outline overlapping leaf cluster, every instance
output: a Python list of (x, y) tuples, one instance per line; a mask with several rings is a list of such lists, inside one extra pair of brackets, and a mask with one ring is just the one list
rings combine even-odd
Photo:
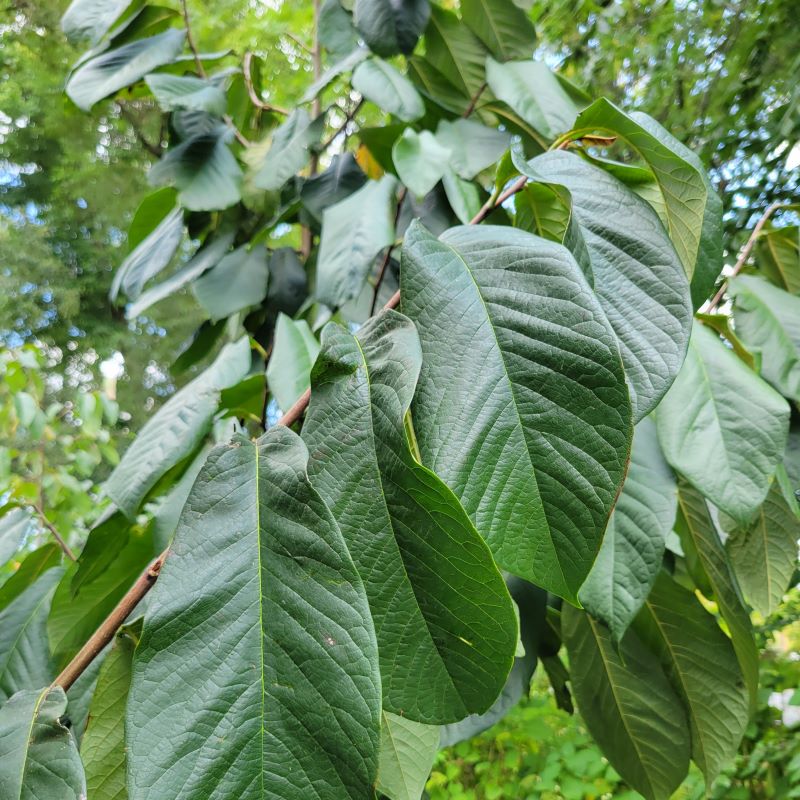
[[(0, 785), (9, 796), (76, 796), (151, 798), (419, 798), (439, 742), (453, 743), (491, 725), (522, 696), (540, 659), (562, 703), (569, 704), (567, 681), (591, 732), (625, 781), (648, 798), (668, 798), (694, 760), (710, 783), (736, 751), (753, 705), (759, 671), (747, 604), (766, 614), (779, 602), (795, 567), (800, 520), (792, 488), (799, 478), (789, 442), (790, 402), (798, 400), (797, 251), (784, 233), (767, 228), (758, 252), (763, 269), (730, 282), (735, 334), (726, 314), (699, 314), (722, 270), (721, 205), (697, 158), (649, 116), (595, 100), (532, 57), (536, 36), (525, 12), (510, 0), (463, 0), (459, 13), (422, 0), (325, 0), (316, 32), (326, 64), (291, 114), (272, 107), (255, 59), (198, 52), (186, 15), (150, 5), (74, 0), (63, 20), (66, 33), (93, 45), (69, 77), (66, 93), (85, 110), (121, 91), (152, 97), (168, 116), (169, 147), (149, 175), (161, 188), (145, 200), (132, 224), (132, 251), (116, 273), (111, 293), (133, 318), (172, 293), (190, 286), (209, 318), (181, 359), (189, 365), (216, 351), (213, 362), (153, 415), (105, 484), (114, 506), (89, 535), (76, 565), (48, 570), (1, 612), (25, 635), (1, 650)], [(63, 691), (46, 687), (153, 556), (153, 540), (171, 549), (139, 626), (125, 627), (102, 659), (83, 745), (65, 725)], [(298, 432), (269, 424), (299, 400), (306, 413)], [(143, 539), (135, 520), (146, 506), (154, 520)], [(234, 419), (242, 432), (228, 440), (221, 423)], [(25, 643), (30, 640), (55, 661), (45, 665)], [(557, 655), (563, 641), (569, 656), (569, 674)]]

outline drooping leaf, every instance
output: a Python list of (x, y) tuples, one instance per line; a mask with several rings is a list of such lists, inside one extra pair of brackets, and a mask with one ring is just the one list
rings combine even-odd
[(114, 276), (109, 295), (112, 300), (116, 299), (121, 289), (129, 299), (138, 299), (146, 282), (160, 273), (171, 261), (182, 240), (184, 231), (183, 214), (181, 207), (174, 207), (157, 226), (129, 255), (118, 268)]
[(28, 800), (32, 798), (67, 800), (86, 800), (86, 784), (82, 765), (75, 741), (69, 729), (61, 720), (67, 706), (67, 699), (62, 688), (21, 690), (0, 708), (0, 796), (5, 800)]
[(450, 151), (450, 165), (461, 178), (470, 179), (485, 169), (495, 164), (510, 144), (510, 136), (505, 132), (485, 126), (478, 122), (468, 119), (458, 119), (453, 121), (443, 120), (439, 122), (436, 131), (436, 139), (444, 148)]
[(797, 503), (782, 466), (753, 522), (747, 525), (732, 527), (726, 544), (738, 581), (747, 600), (762, 616), (767, 616), (779, 606), (790, 584), (792, 576), (798, 564), (798, 543), (800, 539), (800, 521), (797, 514)]
[(320, 223), (325, 209), (345, 199), (363, 186), (368, 178), (358, 165), (352, 153), (348, 152), (334, 156), (329, 167), (320, 174), (311, 178), (304, 183), (300, 193), (304, 208)]
[(97, 102), (138, 81), (157, 68), (173, 61), (182, 50), (185, 37), (185, 30), (170, 29), (155, 36), (134, 40), (116, 49), (108, 50), (80, 65), (72, 74), (67, 82), (66, 93), (79, 108), (87, 112)]
[(420, 36), (425, 29), (431, 12), (429, 0), (355, 0), (353, 8), (353, 17), (355, 25), (372, 51), (381, 56), (387, 57), (399, 53), (408, 54), (412, 52)]
[(308, 295), (307, 277), (304, 266), (293, 247), (283, 247), (272, 251), (269, 262), (269, 271), (270, 275), (268, 283), (267, 304), (270, 311), (276, 314), (281, 312), (293, 316), (301, 307)]
[(425, 112), (423, 101), (411, 81), (387, 62), (377, 58), (372, 58), (359, 64), (352, 75), (352, 87), (380, 108), (406, 122), (410, 122), (420, 118)]
[(700, 324), (695, 324), (685, 362), (672, 387), (659, 405), (656, 417), (660, 443), (666, 459), (676, 471), (683, 475), (708, 499), (739, 522), (746, 523), (756, 512), (767, 494), (770, 481), (783, 454), (788, 432), (789, 405), (777, 392), (745, 366), (731, 350), (723, 345), (716, 335)]
[(543, 62), (530, 60), (500, 63), (489, 56), (486, 62), (486, 80), (494, 95), (506, 104), (546, 139), (551, 140), (572, 127), (580, 109), (549, 68)]
[(320, 9), (318, 21), (318, 37), (321, 45), (335, 57), (341, 58), (353, 51), (359, 45), (359, 35), (353, 23), (352, 15), (344, 8), (339, 0), (325, 0)]
[(189, 261), (163, 281), (142, 292), (137, 299), (126, 308), (126, 318), (133, 320), (153, 305), (170, 296), (218, 264), (228, 251), (234, 240), (235, 231), (227, 231), (217, 236), (209, 243), (195, 254)]
[(18, 568), (0, 587), (0, 612), (4, 609), (17, 597), (51, 568), (59, 566), (61, 562), (61, 548), (55, 543), (49, 543), (26, 555)]
[[(425, 61), (432, 67), (464, 97), (466, 105), (482, 89), (486, 79), (485, 66), (488, 51), (482, 43), (461, 21), (455, 13), (435, 5), (431, 9), (430, 21), (425, 33), (426, 52)], [(463, 108), (456, 113), (463, 113)]]
[(250, 351), (248, 339), (244, 337), (237, 342), (225, 346), (211, 366), (169, 399), (145, 424), (104, 485), (105, 492), (127, 516), (133, 518), (146, 495), (164, 473), (188, 457), (196, 450), (209, 429), (221, 390), (240, 381), (250, 369)]
[(767, 278), (778, 287), (795, 295), (800, 295), (800, 226), (785, 226), (777, 228), (766, 228), (757, 239), (755, 249), (757, 262), (760, 269)]
[(187, 75), (180, 76), (163, 73), (153, 73), (145, 77), (145, 82), (161, 108), (166, 111), (179, 109), (202, 110), (221, 117), (225, 114), (227, 103), (224, 88), (219, 82)]
[(631, 454), (631, 464), (618, 501), (613, 511), (596, 561), (579, 593), (580, 601), (587, 611), (606, 625), (615, 641), (620, 641), (647, 597), (661, 567), (666, 539), (674, 524), (677, 504), (677, 489), (675, 479), (659, 448), (655, 425), (651, 418), (644, 418), (636, 426)]
[(305, 110), (299, 109), (294, 111), (280, 127), (276, 129), (272, 136), (271, 145), (256, 172), (253, 181), (256, 188), (267, 191), (278, 190), (305, 165), (310, 155), (309, 148), (318, 140), (324, 126), (324, 117), (320, 117), (313, 121)]
[(380, 694), (375, 635), (364, 590), (335, 521), (306, 476), (307, 451), (297, 435), (279, 426), (254, 443), (241, 435), (212, 451), (189, 497), (169, 556), (153, 593), (136, 657), (126, 719), (131, 800), (170, 797), (192, 800), (249, 797), (302, 800), (314, 795), (331, 800), (371, 800), (377, 770)]
[(425, 725), (388, 712), (383, 712), (381, 726), (381, 739), (377, 786), (377, 790), (391, 800), (420, 800), (439, 747), (439, 730), (437, 726)]
[(727, 625), (750, 699), (750, 707), (754, 710), (759, 679), (759, 657), (754, 638), (750, 616), (743, 601), (738, 582), (703, 497), (684, 480), (680, 480), (678, 497), (680, 513), (676, 528), (684, 549), (695, 554), (719, 608), (721, 614)]
[(73, 42), (85, 40), (91, 46), (97, 44), (114, 23), (131, 4), (131, 0), (73, 0), (61, 18), (61, 27), (68, 39)]
[(559, 151), (543, 154), (528, 162), (516, 159), (517, 168), (533, 179), (562, 185), (570, 192), (573, 212), (589, 254), (596, 292), (617, 338), (631, 391), (635, 422), (653, 410), (674, 380), (683, 361), (691, 329), (691, 306), (688, 281), (675, 250), (655, 211), (614, 177), (570, 153)]
[(472, 99), (450, 82), (439, 69), (433, 66), (428, 59), (419, 55), (408, 58), (408, 75), (419, 91), (427, 100), (439, 107), (453, 114), (460, 116), (464, 114), (469, 107)]
[(442, 177), (442, 184), (449, 203), (458, 220), (464, 224), (468, 224), (478, 213), (482, 205), (482, 199), (478, 188), (475, 183), (461, 179), (452, 169), (448, 168)]
[(662, 572), (658, 577), (637, 618), (634, 629), (658, 656), (675, 690), (685, 703), (690, 729), (692, 758), (704, 774), (707, 787), (711, 785), (721, 770), (735, 756), (748, 721), (748, 695), (740, 668), (731, 642), (693, 594)]
[(212, 128), (191, 135), (180, 144), (169, 149), (159, 162), (152, 166), (148, 175), (151, 185), (171, 184), (177, 188), (181, 204), (188, 210), (201, 211), (225, 209), (239, 201), (241, 197), (242, 171), (229, 147), (234, 131), (225, 125), (217, 125)]
[(82, 584), (77, 592), (73, 592), (72, 581), (78, 566), (73, 564), (67, 569), (54, 593), (47, 622), (47, 632), (57, 672), (63, 669), (108, 615), (148, 564), (156, 555), (150, 530), (132, 529), (128, 537), (126, 544), (103, 572), (93, 579)]
[(569, 656), (572, 687), (582, 717), (592, 735), (612, 765), (627, 783), (650, 800), (667, 800), (683, 780), (688, 770), (690, 739), (687, 717), (680, 699), (673, 690), (656, 657), (646, 649), (634, 630), (630, 629), (617, 650), (607, 629), (585, 613), (565, 605), (562, 611), (562, 634)]
[(15, 555), (21, 546), (31, 525), (31, 513), (25, 508), (12, 508), (0, 517), (0, 565), (5, 564), (11, 557)]
[(239, 311), (259, 304), (267, 295), (269, 272), (268, 263), (269, 259), (268, 252), (263, 245), (256, 245), (250, 249), (247, 245), (243, 245), (225, 256), (214, 266), (194, 281), (193, 290), (199, 302), (208, 312), (212, 320), (219, 320)]
[(575, 138), (595, 133), (616, 137), (635, 151), (653, 172), (662, 197), (662, 212), (671, 239), (690, 280), (693, 276), (700, 246), (709, 188), (695, 159), (689, 161), (677, 150), (670, 146), (675, 140), (649, 117), (628, 115), (605, 98), (601, 98), (583, 111), (578, 117), (570, 137)]
[(125, 712), (131, 680), (133, 654), (139, 638), (140, 626), (123, 628), (118, 632), (100, 671), (90, 708), (90, 720), (81, 745), (81, 756), (85, 769), (88, 794), (93, 800), (127, 800), (126, 777), (126, 759), (124, 730)]
[(369, 181), (360, 189), (342, 201), (324, 210), (321, 239), (317, 264), (317, 282), (316, 293), (319, 300), (333, 307), (337, 307), (358, 295), (376, 256), (383, 248), (393, 244), (395, 236), (394, 221), (396, 202), (395, 193), (397, 182), (393, 176), (386, 175), (378, 181)]
[(487, 712), (479, 715), (471, 715), (458, 722), (440, 727), (440, 747), (447, 747), (477, 735), (501, 720), (529, 692), (531, 680), (538, 662), (538, 654), (545, 625), (546, 592), (519, 578), (510, 575), (506, 580), (509, 591), (517, 606), (520, 623), (520, 644), (524, 652), (518, 652), (508, 678), (502, 692)]
[(430, 192), (443, 176), (447, 168), (451, 152), (441, 145), (430, 131), (424, 130), (419, 133), (408, 127), (395, 143), (392, 150), (393, 161), (400, 179), (416, 197), (423, 197)]
[(319, 343), (305, 320), (294, 320), (284, 314), (279, 314), (276, 322), (273, 347), (266, 373), (269, 389), (281, 409), (287, 411), (309, 387), (312, 367), (319, 351)]
[(800, 401), (800, 298), (785, 291), (756, 276), (741, 275), (731, 281), (728, 290), (734, 301), (734, 314), (736, 334), (748, 350), (755, 356), (760, 374), (782, 394), (796, 401)]
[(501, 567), (573, 601), (595, 558), (616, 494), (624, 476), (632, 431), (630, 403), (614, 334), (577, 264), (565, 248), (516, 229), (492, 226), (453, 228), (437, 240), (417, 224), (406, 233), (401, 274), (402, 308), (416, 323), (422, 341), (423, 365), (413, 411), (422, 458), (452, 488), (486, 540)]
[(460, 7), (463, 21), (489, 49), (494, 57), (501, 61), (531, 58), (536, 42), (535, 30), (527, 14), (510, 0), (462, 0)]
[(309, 466), (310, 476), (337, 519), (365, 585), (377, 631), (385, 710), (428, 724), (454, 722), (471, 713), (486, 712), (501, 690), (512, 664), (518, 629), (510, 598), (489, 551), (453, 495), (437, 477), (414, 459), (402, 425), (410, 404), (420, 366), (419, 339), (412, 323), (397, 312), (386, 312), (366, 324), (355, 338), (334, 323), (323, 331), (323, 347), (312, 375), (312, 397), (302, 432), (312, 454)]
[(54, 678), (47, 639), (46, 622), (53, 591), (61, 577), (63, 570), (59, 567), (48, 571), (16, 597), (0, 614), (0, 706), (15, 693), (22, 690), (29, 690), (49, 683)]

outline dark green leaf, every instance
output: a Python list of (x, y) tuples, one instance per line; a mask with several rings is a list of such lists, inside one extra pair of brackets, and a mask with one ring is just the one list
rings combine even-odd
[(351, 14), (343, 8), (340, 0), (325, 0), (319, 12), (318, 27), (318, 37), (321, 45), (335, 57), (341, 58), (352, 52), (359, 45), (359, 36), (354, 26)]
[(273, 250), (269, 262), (269, 271), (270, 275), (268, 283), (267, 305), (273, 313), (282, 312), (288, 315), (294, 315), (300, 308), (308, 295), (307, 278), (304, 266), (294, 249), (290, 247), (284, 247)]
[(336, 517), (363, 579), (379, 638), (378, 642), (385, 710), (428, 724), (449, 723), (488, 709), (500, 692), (511, 668), (518, 629), (508, 592), (486, 546), (453, 495), (437, 477), (414, 459), (403, 426), (421, 365), (419, 339), (412, 323), (397, 312), (385, 312), (361, 328), (357, 339), (333, 323), (323, 331), (323, 348), (313, 372), (312, 398), (302, 433), (312, 453), (309, 469), (313, 481)]
[(177, 193), (172, 187), (166, 187), (157, 190), (147, 195), (138, 206), (128, 229), (127, 240), (128, 251), (132, 252), (169, 214), (177, 206)]
[(325, 209), (343, 200), (363, 186), (367, 179), (365, 174), (358, 165), (352, 153), (348, 152), (334, 156), (329, 167), (322, 173), (307, 180), (301, 190), (301, 197), (304, 207), (320, 223)]
[(533, 179), (563, 185), (571, 195), (574, 214), (590, 257), (596, 292), (619, 341), (620, 350), (631, 390), (635, 422), (644, 417), (656, 406), (675, 378), (683, 361), (691, 329), (692, 312), (687, 278), (664, 228), (653, 209), (617, 179), (573, 154), (560, 151), (543, 154), (526, 163), (517, 158), (517, 167)]
[(685, 362), (676, 380), (658, 408), (657, 423), (660, 442), (666, 459), (676, 471), (686, 477), (704, 496), (739, 522), (746, 523), (754, 515), (766, 496), (771, 479), (782, 456), (788, 435), (789, 405), (779, 394), (744, 365), (730, 349), (724, 346), (717, 336), (702, 325), (695, 324)]
[(267, 191), (278, 190), (292, 177), (301, 170), (308, 160), (310, 147), (318, 141), (324, 127), (324, 116), (312, 121), (306, 110), (299, 109), (294, 111), (282, 125), (272, 135), (271, 146), (256, 170), (253, 181), (256, 188)]
[(53, 567), (59, 566), (61, 562), (61, 548), (55, 543), (49, 543), (26, 555), (17, 570), (0, 586), (0, 612), (4, 609), (43, 574)]
[(532, 57), (536, 41), (535, 30), (527, 14), (510, 0), (462, 0), (460, 7), (463, 20), (499, 61), (508, 61), (514, 59), (528, 59)]
[(194, 281), (193, 290), (199, 302), (208, 312), (212, 320), (222, 319), (242, 310), (260, 304), (267, 295), (269, 273), (267, 249), (262, 245), (256, 245), (250, 250), (247, 244), (242, 246), (225, 256), (214, 266)]
[(296, 435), (280, 426), (255, 443), (241, 436), (212, 452), (190, 494), (173, 545), (153, 594), (135, 660), (126, 722), (131, 799), (178, 797), (188, 800), (253, 796), (303, 800), (315, 795), (333, 800), (371, 800), (376, 776), (380, 719), (380, 687), (375, 636), (364, 590), (335, 521), (306, 478), (307, 450)]
[(311, 370), (319, 350), (319, 343), (304, 319), (296, 321), (284, 314), (279, 314), (276, 322), (274, 342), (266, 373), (269, 389), (280, 409), (287, 411), (309, 387)]
[(766, 277), (778, 287), (787, 291), (794, 295), (800, 294), (800, 226), (788, 226), (764, 230), (756, 241), (755, 250), (759, 267)]
[(577, 264), (565, 248), (513, 228), (490, 226), (453, 228), (437, 240), (418, 224), (406, 233), (401, 274), (403, 311), (415, 321), (422, 341), (423, 365), (413, 413), (423, 460), (451, 486), (491, 547), (499, 566), (573, 601), (595, 558), (610, 512), (625, 473), (632, 432), (630, 403), (614, 334)]
[(630, 630), (617, 650), (608, 631), (585, 613), (566, 605), (562, 611), (562, 633), (569, 656), (572, 687), (581, 714), (589, 730), (613, 766), (625, 781), (649, 800), (667, 800), (686, 776), (689, 764), (690, 736), (687, 719), (681, 701), (670, 685), (656, 657), (646, 649), (634, 631)]
[(666, 538), (672, 529), (676, 514), (677, 492), (675, 479), (660, 450), (654, 422), (646, 417), (636, 425), (631, 455), (631, 464), (620, 496), (609, 521), (600, 551), (591, 572), (579, 592), (579, 598), (586, 610), (608, 627), (615, 641), (620, 641), (647, 597), (661, 567)]
[(375, 58), (360, 63), (352, 75), (352, 87), (380, 108), (406, 122), (411, 122), (423, 116), (425, 110), (423, 102), (410, 80), (385, 61)]
[(53, 800), (86, 800), (86, 784), (83, 769), (75, 741), (69, 729), (60, 721), (67, 707), (67, 699), (62, 688), (49, 688), (20, 691), (0, 708), (0, 796), (5, 800), (28, 800), (34, 798)]
[(76, 105), (86, 112), (97, 102), (138, 81), (158, 67), (172, 62), (182, 49), (185, 37), (185, 30), (170, 29), (156, 36), (135, 40), (116, 49), (106, 51), (82, 64), (71, 74), (66, 86), (66, 92)]
[(369, 47), (377, 54), (385, 57), (400, 53), (408, 54), (412, 52), (420, 36), (425, 29), (431, 12), (429, 0), (355, 0), (353, 12), (355, 24)]

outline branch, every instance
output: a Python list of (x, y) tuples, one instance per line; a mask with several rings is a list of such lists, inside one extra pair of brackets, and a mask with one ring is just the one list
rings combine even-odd
[[(377, 277), (370, 308), (370, 316), (374, 316), (381, 285), (391, 258), (391, 255), (396, 245), (392, 244), (387, 249)], [(394, 220), (394, 227), (396, 231), (399, 220), (403, 204), (407, 194), (407, 188), (403, 186), (398, 196), (397, 205)]]
[(484, 82), (479, 88), (475, 94), (472, 98), (467, 108), (461, 117), (467, 119), (474, 111), (477, 103), (481, 96), (488, 86), (488, 83)]
[[(319, 35), (320, 0), (313, 0), (313, 17), (314, 31), (313, 46), (311, 50), (314, 82), (320, 78), (322, 71), (321, 49)], [(301, 251), (306, 261), (310, 255), (313, 244), (313, 235), (310, 227), (304, 226), (301, 232)], [(313, 152), (311, 156), (309, 174), (312, 177), (317, 174), (319, 163), (319, 152)], [(312, 115), (315, 119), (321, 114), (321, 102), (318, 94), (314, 99), (312, 105)]]
[(182, 11), (187, 37), (188, 44), (193, 54), (198, 73), (204, 78), (208, 77), (204, 67), (192, 32), (187, 4), (187, 0), (181, 0)]
[(265, 102), (260, 98), (255, 90), (251, 74), (253, 54), (249, 51), (245, 53), (243, 63), (243, 76), (248, 95), (253, 105), (262, 110), (288, 116), (289, 111), (281, 107)]
[(119, 110), (122, 117), (130, 124), (137, 139), (144, 148), (152, 155), (160, 158), (163, 153), (160, 144), (155, 144), (149, 141), (144, 134), (139, 126), (138, 122), (134, 116), (120, 101), (115, 104)]
[(53, 536), (63, 552), (68, 559), (74, 562), (77, 560), (67, 543), (59, 533), (57, 529), (54, 525), (48, 518), (40, 504), (34, 507), (42, 523)]
[(107, 618), (55, 680), (51, 686), (60, 686), (66, 692), (84, 671), (113, 638), (119, 628), (155, 583), (169, 551), (165, 550), (138, 579)]
[(320, 147), (320, 152), (325, 151), (333, 142), (337, 137), (345, 131), (349, 123), (351, 123), (365, 101), (363, 96), (357, 103), (346, 115), (344, 122), (324, 141)]
[[(52, 684), (60, 686), (66, 691), (113, 638), (117, 630), (124, 622), (139, 602), (155, 584), (163, 564), (169, 554), (169, 547), (153, 562), (149, 568), (128, 591), (117, 606)], [(486, 217), (488, 213), (525, 186), (527, 178), (523, 176), (497, 197), (496, 201), (487, 203), (469, 223), (477, 224)], [(288, 427), (301, 419), (310, 401), (311, 392), (310, 387), (280, 419), (277, 424)], [(397, 308), (401, 299), (399, 289), (384, 306), (384, 310)]]
[(745, 265), (751, 253), (757, 239), (766, 223), (775, 211), (785, 207), (785, 204), (778, 202), (774, 202), (766, 209), (761, 217), (757, 222), (751, 234), (742, 250), (738, 259), (730, 275), (723, 282), (703, 313), (711, 313), (720, 303), (730, 282), (742, 269)]

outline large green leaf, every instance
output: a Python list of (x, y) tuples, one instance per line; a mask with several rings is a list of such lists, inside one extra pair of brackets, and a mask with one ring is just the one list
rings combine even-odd
[(145, 77), (145, 82), (161, 108), (166, 111), (171, 111), (179, 108), (206, 111), (221, 117), (225, 114), (227, 103), (224, 88), (219, 82), (185, 75), (180, 76), (163, 73), (153, 73)]
[(424, 130), (419, 133), (408, 127), (393, 145), (392, 156), (398, 176), (414, 195), (419, 198), (428, 194), (445, 174), (451, 154), (430, 131)]
[(800, 401), (800, 298), (789, 293), (756, 276), (743, 275), (731, 280), (728, 291), (734, 300), (734, 314), (736, 333), (745, 346), (756, 358), (760, 374), (786, 397)]
[(53, 678), (51, 661), (47, 638), (46, 622), (53, 591), (63, 572), (61, 568), (53, 568), (44, 574), (14, 599), (0, 614), (0, 705), (16, 692), (48, 684)]
[(571, 195), (573, 212), (589, 255), (597, 296), (618, 338), (621, 355), (631, 389), (634, 417), (637, 422), (654, 408), (674, 380), (683, 361), (691, 329), (692, 313), (688, 281), (677, 255), (655, 211), (616, 178), (573, 154), (561, 151), (543, 154), (526, 163), (518, 158), (515, 163), (522, 172), (535, 180), (564, 185)]
[(352, 52), (359, 44), (359, 36), (354, 26), (351, 14), (344, 8), (339, 0), (324, 0), (320, 9), (318, 20), (318, 38), (322, 46), (335, 57), (342, 57)]
[(435, 5), (431, 11), (430, 21), (425, 33), (425, 61), (431, 66), (468, 101), (476, 96), (484, 88), (487, 51), (483, 44), (461, 21), (455, 13)]
[(182, 50), (185, 37), (185, 30), (170, 29), (160, 34), (149, 38), (137, 39), (116, 49), (108, 50), (80, 65), (72, 74), (67, 82), (66, 92), (76, 105), (86, 112), (97, 102), (138, 81), (158, 67), (172, 62)]
[(43, 574), (53, 567), (60, 566), (62, 551), (57, 543), (49, 543), (26, 555), (17, 569), (0, 587), (0, 612)]
[(518, 608), (520, 624), (520, 644), (523, 652), (518, 651), (512, 668), (503, 690), (489, 710), (479, 715), (471, 715), (458, 722), (440, 727), (440, 747), (447, 747), (477, 735), (497, 723), (524, 697), (529, 693), (531, 680), (538, 662), (538, 654), (544, 627), (547, 595), (545, 591), (515, 576), (509, 576), (506, 581), (510, 593)]
[(224, 210), (241, 199), (242, 170), (228, 146), (233, 137), (233, 130), (222, 124), (193, 134), (176, 146), (170, 148), (160, 161), (152, 166), (148, 175), (149, 181), (154, 185), (170, 184), (177, 188), (181, 205), (192, 211)]
[[(698, 309), (711, 293), (723, 266), (723, 239), (722, 220), (723, 206), (721, 198), (714, 189), (700, 158), (673, 136), (653, 118), (641, 112), (631, 112), (630, 117), (646, 131), (699, 173), (706, 193), (698, 250), (693, 266), (689, 271), (693, 306)], [(666, 226), (671, 230), (679, 228), (672, 221), (671, 173), (668, 179), (661, 175), (652, 164), (655, 184), (653, 196), (654, 204)], [(691, 191), (697, 191), (695, 181)]]
[(131, 4), (131, 0), (73, 0), (61, 18), (61, 26), (68, 39), (72, 42), (86, 40), (90, 46), (97, 44), (118, 18)]
[(566, 605), (562, 611), (562, 634), (569, 656), (572, 688), (581, 714), (589, 730), (613, 766), (625, 781), (649, 800), (667, 800), (687, 774), (690, 748), (690, 735), (686, 715), (680, 699), (673, 690), (656, 657), (646, 649), (634, 631), (630, 629), (617, 650), (609, 633), (602, 625), (583, 612)]
[(312, 397), (302, 433), (312, 454), (309, 474), (338, 521), (366, 587), (378, 640), (385, 709), (427, 724), (449, 723), (488, 709), (499, 694), (512, 665), (517, 629), (512, 603), (490, 553), (451, 491), (431, 472), (414, 459), (402, 423), (411, 402), (421, 361), (419, 339), (412, 323), (397, 312), (387, 312), (367, 323), (355, 338), (334, 323), (324, 329), (323, 346), (312, 376)]
[(377, 767), (380, 720), (380, 683), (375, 636), (364, 589), (333, 517), (306, 476), (307, 451), (297, 435), (279, 426), (255, 443), (241, 436), (211, 452), (187, 501), (172, 548), (152, 595), (135, 663), (126, 719), (131, 799), (220, 800), (236, 797), (243, 800), (372, 799)]
[(104, 570), (92, 580), (82, 583), (77, 591), (73, 590), (72, 582), (78, 566), (73, 564), (66, 571), (54, 593), (47, 622), (47, 631), (57, 671), (63, 669), (104, 620), (147, 565), (156, 555), (150, 530), (132, 529), (127, 539), (126, 544)]
[(470, 119), (458, 119), (453, 121), (441, 120), (437, 126), (436, 139), (444, 148), (450, 151), (450, 165), (461, 178), (470, 179), (485, 169), (495, 164), (509, 146), (510, 140), (509, 133), (489, 127)]
[(674, 140), (649, 117), (628, 115), (604, 97), (596, 101), (579, 115), (569, 137), (574, 139), (590, 134), (614, 136), (631, 148), (641, 157), (652, 171), (662, 197), (662, 212), (668, 230), (688, 277), (692, 278), (700, 246), (709, 188), (698, 161), (685, 159), (682, 153), (670, 146)]
[(387, 62), (376, 58), (362, 62), (355, 70), (352, 77), (352, 87), (380, 108), (407, 122), (413, 121), (423, 116), (425, 109), (421, 98), (411, 81)]
[(184, 226), (182, 209), (176, 206), (166, 215), (153, 231), (136, 246), (115, 272), (110, 291), (110, 299), (115, 300), (121, 288), (127, 297), (133, 300), (139, 297), (146, 282), (161, 272), (171, 261), (183, 237)]
[(164, 280), (141, 293), (137, 299), (126, 308), (126, 318), (133, 320), (153, 305), (170, 296), (220, 262), (230, 248), (235, 236), (235, 231), (227, 231), (220, 234), (207, 244), (179, 269)]
[(760, 269), (771, 282), (794, 295), (800, 295), (800, 226), (787, 226), (778, 228), (766, 228), (757, 239), (755, 249), (757, 262)]
[(751, 709), (755, 708), (756, 696), (759, 679), (759, 657), (754, 638), (750, 617), (742, 598), (738, 582), (703, 497), (685, 481), (681, 480), (679, 484), (679, 524), (675, 526), (685, 551), (694, 553), (708, 583), (729, 631), (749, 695)]
[(489, 56), (486, 63), (486, 79), (493, 93), (546, 139), (552, 139), (571, 128), (579, 112), (579, 108), (550, 69), (542, 62), (530, 60), (500, 63)]
[(67, 706), (67, 699), (62, 688), (49, 688), (20, 691), (0, 709), (0, 796), (5, 800), (32, 800), (36, 798), (51, 800), (86, 800), (86, 784), (77, 746), (69, 729), (61, 720)]
[(312, 367), (319, 351), (319, 343), (304, 319), (296, 321), (284, 314), (279, 314), (276, 322), (273, 346), (266, 372), (269, 390), (282, 410), (288, 410), (309, 387)]
[(782, 466), (755, 518), (749, 525), (732, 527), (726, 545), (739, 583), (746, 598), (757, 611), (765, 616), (773, 612), (780, 604), (789, 586), (798, 562), (798, 543), (800, 539), (800, 521), (797, 514), (797, 504)]
[(462, 19), (498, 60), (503, 61), (531, 58), (536, 42), (535, 30), (527, 14), (510, 0), (463, 0), (460, 4)]
[(735, 756), (748, 721), (748, 695), (731, 641), (722, 631), (711, 614), (707, 612), (693, 594), (662, 572), (658, 577), (635, 623), (636, 631), (658, 656), (675, 690), (683, 699), (689, 720), (692, 758), (704, 773), (707, 787), (711, 785), (721, 770)]
[(425, 725), (388, 712), (383, 712), (382, 716), (380, 753), (377, 786), (377, 790), (391, 800), (420, 800), (439, 747), (439, 730), (437, 726)]
[(466, 226), (449, 230), (438, 241), (419, 224), (412, 226), (405, 236), (401, 276), (403, 310), (415, 321), (422, 341), (423, 365), (413, 411), (422, 458), (453, 489), (487, 541), (500, 566), (574, 602), (599, 548), (609, 515), (625, 473), (632, 432), (630, 402), (615, 338), (602, 310), (575, 261), (564, 247), (508, 227)]
[(645, 418), (636, 425), (631, 455), (631, 463), (621, 494), (610, 519), (600, 551), (591, 572), (579, 592), (580, 600), (586, 610), (608, 627), (614, 639), (619, 642), (645, 600), (660, 569), (667, 536), (672, 529), (676, 514), (677, 490), (675, 479), (659, 448), (655, 425), (651, 418)]
[(278, 190), (305, 165), (309, 157), (309, 148), (318, 141), (324, 126), (324, 117), (319, 117), (313, 121), (305, 110), (299, 109), (294, 111), (281, 126), (276, 129), (272, 136), (270, 147), (255, 173), (253, 181), (256, 188), (267, 191)]
[(383, 248), (393, 244), (395, 237), (394, 221), (396, 204), (395, 192), (398, 181), (392, 176), (386, 175), (378, 181), (370, 181), (350, 196), (325, 210), (317, 266), (317, 282), (316, 293), (319, 300), (336, 308), (359, 294), (375, 258)]
[(242, 310), (260, 304), (267, 295), (269, 272), (269, 257), (267, 249), (262, 245), (257, 244), (251, 248), (247, 245), (243, 245), (224, 257), (214, 266), (194, 281), (193, 290), (199, 302), (208, 312), (212, 320), (222, 319)]
[(389, 56), (399, 53), (411, 53), (427, 24), (431, 12), (429, 0), (355, 0), (353, 11), (354, 23), (371, 50), (381, 56)]
[(248, 338), (244, 337), (237, 342), (225, 346), (210, 367), (172, 396), (143, 427), (129, 447), (105, 484), (105, 491), (125, 514), (133, 518), (142, 502), (161, 476), (195, 452), (210, 428), (221, 390), (241, 381), (249, 370), (251, 361)]
[(81, 744), (81, 757), (85, 768), (88, 794), (94, 800), (127, 800), (126, 777), (126, 758), (124, 730), (125, 711), (130, 687), (133, 657), (139, 634), (137, 628), (125, 627), (117, 633), (110, 651), (101, 668), (91, 703), (89, 722)]
[(771, 478), (782, 456), (788, 435), (789, 405), (777, 392), (745, 366), (735, 354), (721, 342), (716, 334), (696, 322), (685, 362), (672, 387), (659, 405), (656, 417), (660, 442), (667, 461), (708, 499), (739, 522), (746, 523), (756, 512), (767, 493)]

